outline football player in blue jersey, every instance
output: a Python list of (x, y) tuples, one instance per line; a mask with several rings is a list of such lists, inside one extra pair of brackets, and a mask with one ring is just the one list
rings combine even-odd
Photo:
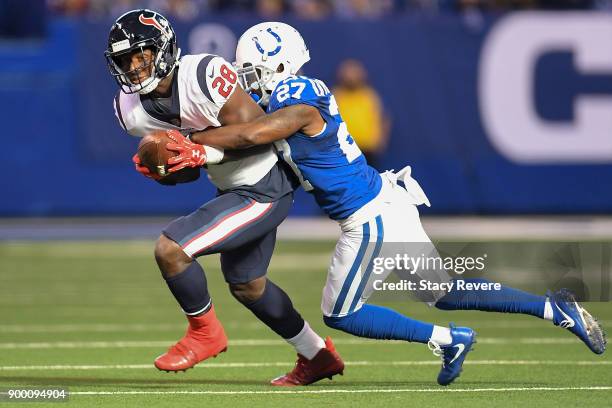
[[(408, 318), (390, 309), (365, 303), (374, 290), (372, 270), (375, 259), (389, 254), (397, 243), (432, 243), (420, 224), (417, 205), (429, 203), (418, 183), (410, 176), (410, 166), (397, 173), (387, 172), (380, 174), (368, 165), (342, 119), (333, 95), (322, 81), (298, 75), (298, 71), (309, 59), (309, 52), (301, 35), (292, 27), (282, 23), (270, 22), (256, 25), (243, 34), (238, 44), (237, 55), (238, 73), (245, 87), (267, 108), (268, 115), (244, 124), (233, 125), (196, 133), (172, 146), (182, 154), (169, 160), (175, 171), (194, 164), (190, 158), (194, 153), (204, 154), (203, 145), (227, 149), (239, 149), (273, 142), (279, 153), (295, 172), (305, 190), (313, 194), (317, 202), (330, 218), (339, 222), (342, 231), (331, 262), (323, 295), (322, 308), (325, 323), (329, 326), (361, 337), (403, 340), (428, 344), (443, 362), (438, 378), (438, 384), (447, 385), (459, 376), (463, 362), (475, 340), (474, 330), (463, 327), (442, 327)], [(566, 290), (544, 296), (538, 296), (505, 286), (492, 290), (448, 290), (436, 293), (430, 303), (443, 310), (476, 310), (527, 314), (552, 321), (556, 325), (568, 329), (577, 336), (595, 353), (602, 354), (606, 345), (603, 330), (592, 316), (576, 302), (572, 294)], [(462, 279), (474, 285), (486, 286), (489, 282), (484, 279)], [(444, 281), (444, 276), (436, 275), (434, 281)], [(391, 270), (375, 277), (385, 278)], [(297, 373), (290, 372), (284, 378), (290, 378)]]

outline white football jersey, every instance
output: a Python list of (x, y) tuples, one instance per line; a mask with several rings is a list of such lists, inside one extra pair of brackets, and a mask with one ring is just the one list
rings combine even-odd
[[(123, 129), (133, 136), (142, 137), (157, 130), (176, 129), (185, 134), (221, 125), (218, 119), (219, 112), (238, 86), (237, 75), (232, 65), (219, 56), (207, 54), (182, 56), (174, 74), (172, 96), (166, 99), (152, 98), (148, 95), (118, 93), (114, 100), (115, 113)], [(217, 188), (224, 190), (257, 183), (269, 172), (278, 160), (272, 146), (260, 154), (251, 155), (243, 159), (215, 165), (208, 165), (207, 170), (211, 181)]]

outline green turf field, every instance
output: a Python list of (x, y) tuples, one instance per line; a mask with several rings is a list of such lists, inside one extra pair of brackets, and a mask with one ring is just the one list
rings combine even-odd
[[(345, 376), (300, 389), (277, 389), (266, 386), (268, 380), (292, 368), (295, 353), (232, 298), (224, 285), (216, 256), (202, 260), (219, 317), (225, 325), (231, 343), (228, 352), (185, 373), (171, 374), (159, 372), (151, 365), (154, 358), (182, 336), (186, 323), (158, 272), (152, 257), (152, 242), (123, 242), (0, 243), (0, 389), (67, 387), (71, 393), (68, 405), (112, 407), (261, 406), (356, 406), (549, 407), (612, 407), (612, 359), (609, 354), (597, 357), (569, 333), (537, 318), (473, 312), (443, 312), (412, 302), (388, 305), (416, 318), (447, 324), (452, 321), (474, 327), (480, 341), (468, 358), (462, 375), (452, 387), (442, 388), (435, 383), (440, 361), (422, 344), (365, 341), (329, 329), (322, 324), (319, 309), (321, 291), (333, 243), (279, 243), (269, 276), (289, 293), (300, 312), (321, 335), (332, 335), (347, 365)], [(588, 306), (609, 330), (612, 323), (612, 303), (595, 303)], [(18, 403), (18, 407), (41, 404)], [(0, 408), (12, 404), (0, 401)]]

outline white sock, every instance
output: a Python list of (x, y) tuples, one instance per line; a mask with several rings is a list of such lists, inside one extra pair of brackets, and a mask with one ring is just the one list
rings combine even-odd
[(325, 348), (325, 341), (319, 336), (310, 327), (306, 320), (304, 326), (299, 334), (292, 338), (286, 340), (289, 344), (293, 345), (297, 352), (309, 360), (311, 360), (321, 349)]
[(452, 343), (452, 337), (449, 328), (440, 326), (434, 325), (433, 331), (430, 340), (431, 341), (441, 346), (448, 345)]
[(550, 302), (547, 297), (547, 299), (545, 303), (543, 319), (552, 321), (553, 319), (553, 310)]

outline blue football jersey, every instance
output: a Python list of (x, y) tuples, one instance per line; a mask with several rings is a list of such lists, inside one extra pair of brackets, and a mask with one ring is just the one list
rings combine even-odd
[(346, 219), (378, 195), (382, 186), (382, 181), (377, 171), (369, 166), (359, 148), (348, 132), (347, 126), (340, 116), (334, 96), (322, 81), (302, 76), (292, 76), (279, 83), (271, 96), (268, 108), (268, 113), (296, 104), (306, 104), (317, 108), (325, 122), (325, 128), (316, 136), (309, 136), (299, 132), (283, 140), (274, 143), (282, 159), (288, 163), (296, 174), (305, 190), (312, 193), (320, 207), (334, 220)]

